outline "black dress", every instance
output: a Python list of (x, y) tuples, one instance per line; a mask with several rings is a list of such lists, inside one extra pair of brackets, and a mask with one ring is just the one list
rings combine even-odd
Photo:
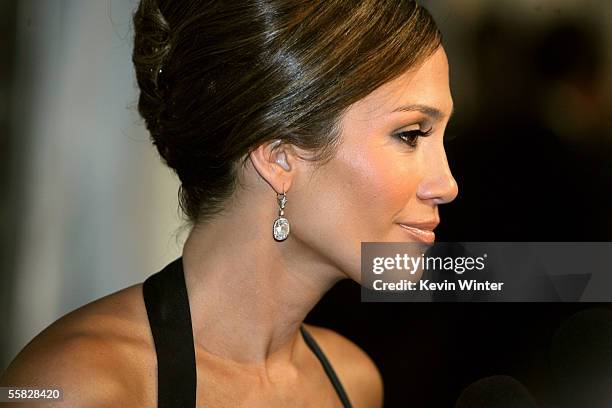
[[(178, 258), (158, 272), (148, 277), (143, 284), (143, 294), (149, 322), (156, 349), (158, 373), (158, 408), (196, 408), (196, 374), (195, 355), (190, 311), (182, 264), (182, 258)], [(306, 343), (315, 354), (333, 385), (344, 407), (351, 408), (350, 402), (346, 393), (332, 367), (322, 351), (305, 327), (301, 326), (300, 331)]]

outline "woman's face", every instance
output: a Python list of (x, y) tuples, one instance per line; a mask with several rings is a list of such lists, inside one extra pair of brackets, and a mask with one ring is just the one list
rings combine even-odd
[(287, 194), (292, 203), (287, 208), (287, 215), (292, 225), (292, 236), (317, 251), (335, 266), (355, 280), (360, 281), (360, 242), (400, 242), (433, 241), (433, 230), (439, 222), (438, 205), (453, 201), (459, 190), (449, 168), (443, 144), (444, 131), (453, 109), (453, 103), (449, 86), (448, 61), (441, 46), (423, 65), (380, 87), (363, 99), (351, 106), (341, 120), (342, 130), (339, 149), (333, 159), (318, 169), (313, 168), (300, 174)]

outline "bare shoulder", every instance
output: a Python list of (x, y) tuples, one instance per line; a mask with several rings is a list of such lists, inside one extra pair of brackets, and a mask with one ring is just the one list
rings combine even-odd
[[(150, 359), (154, 350), (149, 342), (143, 320), (147, 316), (143, 305), (139, 305), (141, 285), (134, 285), (92, 302), (61, 317), (42, 331), (23, 348), (11, 363), (0, 379), (0, 385), (15, 387), (60, 388), (63, 392), (63, 401), (55, 403), (45, 403), (44, 406), (79, 407), (126, 406), (142, 406), (142, 384), (134, 379), (143, 377), (155, 361)], [(18, 403), (17, 407), (37, 406)]]
[(367, 353), (352, 341), (340, 334), (327, 328), (304, 324), (306, 328), (313, 336), (333, 367), (348, 394), (352, 404), (356, 408), (377, 408), (383, 406), (383, 396), (384, 390), (382, 377), (376, 365)]

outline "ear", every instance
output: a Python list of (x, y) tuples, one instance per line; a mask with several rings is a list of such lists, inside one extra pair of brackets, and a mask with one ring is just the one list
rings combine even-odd
[(279, 138), (262, 144), (250, 153), (249, 157), (254, 167), (260, 176), (278, 193), (287, 192), (290, 188), (296, 172), (297, 157), (294, 150), (290, 144), (283, 143)]

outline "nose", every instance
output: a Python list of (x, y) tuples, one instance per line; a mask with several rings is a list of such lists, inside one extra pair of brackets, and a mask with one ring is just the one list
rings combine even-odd
[(452, 201), (458, 196), (458, 185), (452, 174), (449, 166), (443, 146), (441, 151), (429, 161), (425, 175), (421, 181), (417, 190), (417, 196), (422, 200), (426, 200), (431, 201), (436, 204), (444, 204)]

